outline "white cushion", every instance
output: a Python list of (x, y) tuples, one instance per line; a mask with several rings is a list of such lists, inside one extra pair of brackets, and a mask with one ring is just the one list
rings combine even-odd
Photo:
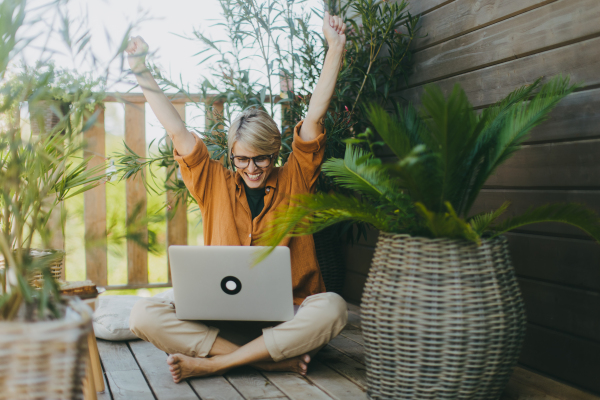
[[(122, 295), (108, 295), (106, 296), (99, 296), (97, 305), (93, 320), (93, 327), (96, 338), (112, 341), (118, 341), (139, 339), (138, 337), (129, 330), (129, 318), (132, 309), (136, 302), (144, 298), (140, 296)], [(153, 296), (158, 298), (173, 299), (173, 289)]]

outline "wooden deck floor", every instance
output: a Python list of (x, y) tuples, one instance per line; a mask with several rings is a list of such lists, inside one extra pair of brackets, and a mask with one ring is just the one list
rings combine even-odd
[[(191, 379), (178, 384), (173, 382), (166, 363), (166, 354), (149, 343), (139, 340), (127, 342), (112, 342), (97, 340), (104, 373), (106, 392), (98, 394), (98, 399), (127, 400), (198, 400), (256, 400), (260, 399), (327, 400), (334, 399), (341, 400), (368, 399), (366, 392), (366, 370), (364, 358), (363, 340), (361, 335), (359, 307), (349, 304), (349, 317), (348, 324), (342, 333), (321, 350), (310, 363), (307, 376), (303, 377), (295, 373), (269, 372), (258, 371), (249, 367), (237, 369), (223, 376)], [(517, 368), (502, 400), (541, 398), (548, 400), (557, 399), (598, 399), (584, 393), (539, 376), (521, 368)]]

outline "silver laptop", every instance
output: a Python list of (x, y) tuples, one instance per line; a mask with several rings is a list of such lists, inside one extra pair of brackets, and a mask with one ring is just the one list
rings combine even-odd
[(278, 246), (265, 260), (251, 268), (251, 264), (260, 246), (179, 246), (173, 245), (168, 248), (176, 311), (176, 316), (183, 320), (226, 320), (249, 321), (287, 321), (292, 319), (294, 315), (290, 256), (289, 247)]

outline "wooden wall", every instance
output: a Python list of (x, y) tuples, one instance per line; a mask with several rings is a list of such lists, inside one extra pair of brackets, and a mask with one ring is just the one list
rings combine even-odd
[[(505, 164), (488, 182), (472, 212), (487, 211), (508, 199), (513, 203), (508, 214), (521, 212), (531, 206), (554, 202), (574, 201), (588, 205), (600, 213), (600, 0), (411, 0), (412, 13), (422, 13), (421, 33), (429, 35), (415, 42), (415, 68), (403, 97), (418, 104), (425, 83), (436, 83), (447, 93), (455, 83), (460, 83), (476, 108), (483, 108), (502, 98), (519, 86), (530, 83), (540, 76), (548, 77), (561, 73), (571, 75), (572, 81), (583, 83), (584, 87), (564, 100), (553, 113), (549, 121), (534, 130), (523, 150)], [(578, 230), (558, 224), (537, 224), (508, 234), (514, 262), (527, 307), (528, 329), (520, 364), (572, 385), (600, 395), (600, 247)], [(344, 293), (348, 299), (359, 301), (378, 234), (372, 231), (367, 240), (347, 249), (347, 278)]]

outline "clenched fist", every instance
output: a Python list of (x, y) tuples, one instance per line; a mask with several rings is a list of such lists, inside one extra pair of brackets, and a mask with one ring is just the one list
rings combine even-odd
[(345, 32), (346, 26), (342, 19), (338, 16), (331, 16), (326, 10), (325, 12), (323, 22), (323, 32), (326, 40), (330, 48), (335, 47), (344, 47), (346, 40)]
[(134, 73), (141, 72), (145, 69), (145, 60), (149, 49), (148, 45), (141, 36), (135, 36), (130, 39), (127, 46), (126, 50), (125, 50), (128, 55), (128, 61), (130, 67)]

